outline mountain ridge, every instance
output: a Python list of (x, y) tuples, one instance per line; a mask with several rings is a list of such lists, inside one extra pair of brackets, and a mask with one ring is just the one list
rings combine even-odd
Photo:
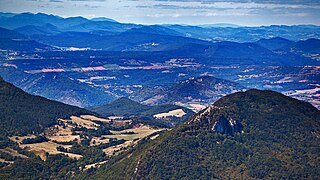
[(74, 106), (67, 105), (60, 102), (54, 101), (38, 96), (31, 95), (18, 88), (11, 84), (4, 81), (2, 77), (0, 77), (0, 93), (1, 107), (0, 120), (1, 122), (0, 127), (1, 131), (6, 132), (9, 134), (22, 134), (35, 133), (42, 132), (45, 128), (55, 124), (58, 118), (68, 118), (72, 115), (89, 114), (95, 114), (87, 110)]

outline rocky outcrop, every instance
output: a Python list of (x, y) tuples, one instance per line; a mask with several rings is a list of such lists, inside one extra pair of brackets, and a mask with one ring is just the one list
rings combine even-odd
[(193, 124), (194, 126), (203, 127), (208, 127), (209, 124), (209, 129), (217, 133), (225, 134), (229, 135), (233, 135), (233, 134), (238, 132), (242, 132), (243, 126), (240, 122), (231, 117), (227, 117), (221, 113), (224, 109), (226, 107), (220, 107), (212, 105), (211, 105), (201, 112), (191, 120), (185, 123), (190, 125)]
[(241, 132), (243, 127), (241, 123), (231, 118), (226, 118), (222, 115), (223, 116), (220, 116), (214, 124), (212, 128), (212, 130), (218, 133), (230, 135), (233, 135), (234, 133)]

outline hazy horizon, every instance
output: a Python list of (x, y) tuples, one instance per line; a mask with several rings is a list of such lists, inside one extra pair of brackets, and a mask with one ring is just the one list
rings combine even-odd
[(258, 26), (281, 25), (320, 25), (320, 2), (311, 0), (280, 1), (276, 0), (228, 0), (224, 1), (220, 0), (143, 0), (139, 1), (135, 0), (122, 0), (118, 1), (110, 0), (0, 0), (0, 12), (24, 13), (23, 12), (54, 14), (63, 17), (68, 17), (81, 16), (87, 18), (103, 17), (110, 18), (123, 23), (150, 24), (179, 24), (194, 25), (217, 24), (224, 23), (245, 26)]
[(148, 23), (150, 24), (145, 23), (127, 22), (117, 21), (119, 20), (108, 17), (104, 16), (94, 17), (87, 17), (79, 15), (71, 16), (63, 16), (55, 14), (42, 12), (26, 12), (28, 11), (22, 12), (4, 12), (0, 11), (0, 13), (22, 14), (25, 13), (37, 14), (39, 13), (56, 16), (64, 18), (78, 17), (82, 17), (91, 20), (91, 19), (100, 18), (105, 18), (110, 19), (116, 21), (120, 23), (128, 23), (144, 25), (173, 25), (198, 26), (202, 26), (219, 25), (223, 26), (224, 25), (230, 25), (242, 27), (251, 27), (270, 26), (275, 25), (294, 26), (304, 25), (309, 26), (307, 25), (316, 26), (320, 26), (320, 24), (308, 24), (304, 23), (298, 24), (271, 24), (263, 25), (265, 24), (259, 25), (244, 25), (226, 22), (221, 22), (202, 24), (194, 24), (176, 23)]

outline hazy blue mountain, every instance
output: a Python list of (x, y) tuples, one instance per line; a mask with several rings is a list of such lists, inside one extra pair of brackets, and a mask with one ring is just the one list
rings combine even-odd
[(144, 26), (137, 28), (133, 28), (127, 31), (128, 32), (137, 32), (149, 34), (157, 34), (162, 35), (179, 36), (183, 36), (182, 34), (178, 32), (168, 28), (158, 25), (153, 25), (149, 26)]
[(256, 42), (258, 44), (261, 46), (271, 50), (274, 50), (281, 49), (281, 48), (289, 46), (294, 43), (294, 42), (287, 39), (285, 39), (280, 37), (277, 37), (268, 39), (263, 38)]
[(225, 41), (221, 42), (214, 43), (210, 45), (200, 44), (187, 44), (176, 49), (171, 53), (173, 54), (183, 56), (181, 55), (188, 56), (199, 57), (199, 62), (204, 64), (219, 65), (260, 65), (264, 66), (271, 65), (283, 65), (287, 66), (302, 65), (316, 65), (320, 63), (311, 59), (289, 52), (291, 51), (285, 51), (281, 53), (274, 52), (257, 44), (253, 43), (245, 43), (229, 42)]
[(32, 40), (21, 39), (17, 40), (13, 39), (9, 39), (1, 38), (0, 41), (0, 49), (6, 50), (23, 51), (38, 51), (51, 50), (55, 49), (54, 47), (40, 43), (36, 41)]
[[(67, 32), (54, 35), (50, 36), (38, 36), (33, 38), (40, 42), (57, 46), (66, 47), (87, 47), (96, 49), (100, 49), (112, 51), (162, 51), (175, 49), (189, 43), (198, 44), (212, 44), (209, 42), (203, 41), (201, 40), (177, 36), (164, 35), (140, 32), (138, 31), (127, 31), (122, 33), (114, 35), (104, 36), (97, 34), (82, 32)], [(74, 41), (75, 38), (78, 41)]]
[(16, 15), (15, 13), (4, 12), (0, 12), (0, 18), (5, 18), (12, 17)]
[(94, 21), (105, 21), (114, 22), (118, 22), (110, 18), (100, 17), (96, 17), (98, 18), (93, 18), (89, 20)]
[(119, 32), (123, 32), (133, 28), (141, 27), (143, 25), (129, 24), (124, 24), (116, 22), (104, 21), (90, 21), (76, 25), (63, 28), (64, 31), (72, 31), (83, 32), (100, 31), (104, 31)]
[(300, 54), (309, 54), (307, 53), (316, 54), (320, 54), (320, 39), (316, 39), (312, 38), (310, 39), (299, 41), (295, 43), (289, 45), (283, 48), (289, 51), (291, 51)]
[(23, 39), (27, 38), (25, 36), (21, 34), (16, 31), (12, 30), (10, 30), (3, 28), (0, 27), (0, 38), (3, 39), (1, 38), (8, 39)]
[(183, 34), (188, 37), (210, 40), (211, 41), (224, 41), (247, 42), (259, 41), (262, 37), (268, 39), (272, 37), (281, 37), (293, 41), (297, 41), (302, 39), (313, 38), (320, 38), (319, 32), (320, 28), (319, 26), (306, 25), (286, 26), (282, 25), (278, 25), (255, 27), (236, 27), (238, 28), (230, 27), (211, 27), (205, 28), (196, 26), (180, 25), (167, 25), (165, 26)]
[(82, 17), (77, 17), (63, 18), (58, 16), (41, 13), (34, 14), (30, 13), (23, 13), (10, 17), (8, 17), (0, 19), (0, 27), (2, 27), (10, 29), (14, 29), (25, 26), (30, 25), (38, 26), (42, 26), (46, 24), (51, 24), (60, 28), (66, 27), (73, 26), (83, 23), (88, 22), (89, 20)]
[[(163, 25), (147, 26), (147, 27), (152, 28), (152, 33), (156, 32), (163, 34), (164, 30), (169, 35), (176, 35), (212, 41), (224, 41), (247, 42), (257, 41), (262, 38), (282, 37), (292, 41), (296, 41), (307, 38), (320, 38), (319, 34), (320, 26), (306, 25), (286, 26), (278, 25), (255, 27), (249, 27), (226, 24), (214, 24), (212, 25), (195, 26), (183, 25)], [(14, 29), (29, 25), (38, 26), (42, 26), (49, 23), (55, 26), (62, 31), (90, 32), (95, 31), (124, 32), (133, 28), (140, 28), (145, 26), (134, 24), (129, 24), (116, 22), (107, 18), (99, 18), (90, 20), (82, 17), (74, 17), (64, 18), (57, 16), (40, 13), (35, 14), (29, 13), (22, 13), (20, 14), (3, 14), (0, 18), (0, 27), (11, 29)], [(144, 32), (151, 29), (140, 29)]]
[(216, 24), (209, 24), (199, 25), (199, 27), (207, 28), (214, 27), (226, 27), (237, 28), (242, 26), (236, 24), (222, 23), (218, 23)]
[(2, 18), (0, 22), (0, 26), (5, 28), (12, 29), (18, 28), (24, 26), (31, 25), (40, 26), (45, 24), (54, 22), (59, 21), (61, 21), (63, 18), (57, 16), (44, 14), (42, 13), (35, 14), (29, 13), (22, 13), (11, 17), (3, 18)]
[(62, 32), (57, 27), (51, 24), (46, 24), (41, 26), (29, 25), (25, 26), (14, 29), (15, 31), (25, 35), (27, 36), (38, 35), (51, 35), (56, 34)]

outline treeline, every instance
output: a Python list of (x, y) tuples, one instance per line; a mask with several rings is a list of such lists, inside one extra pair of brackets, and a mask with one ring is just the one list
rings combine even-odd
[(46, 137), (42, 136), (38, 136), (34, 138), (29, 138), (23, 139), (21, 143), (24, 144), (29, 144), (38, 143), (47, 142), (48, 140)]

